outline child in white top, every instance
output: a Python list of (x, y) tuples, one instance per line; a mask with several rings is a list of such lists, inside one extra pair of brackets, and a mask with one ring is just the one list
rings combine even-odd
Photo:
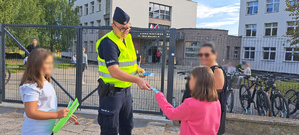
[[(57, 110), (57, 99), (55, 91), (53, 86), (50, 82), (50, 78), (53, 67), (53, 56), (50, 51), (45, 49), (39, 48), (32, 51), (30, 55), (28, 56), (28, 60), (26, 64), (26, 68), (22, 78), (20, 86), (20, 90), (21, 98), (23, 102), (25, 107), (25, 111), (24, 115), (25, 119), (22, 126), (22, 135), (51, 135), (56, 119), (62, 118), (67, 116), (69, 109), (65, 108), (61, 110)], [(76, 120), (76, 116), (74, 114), (71, 118), (71, 120)]]

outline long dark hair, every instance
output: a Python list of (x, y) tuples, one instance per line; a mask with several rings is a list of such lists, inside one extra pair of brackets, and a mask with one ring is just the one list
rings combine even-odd
[(201, 101), (206, 101), (210, 102), (219, 100), (218, 99), (218, 96), (217, 92), (215, 88), (215, 82), (214, 75), (211, 69), (207, 66), (199, 66), (192, 70), (191, 75), (196, 79), (196, 83), (194, 88), (191, 92), (191, 95), (192, 97)]
[[(51, 52), (47, 50), (42, 48), (38, 48), (33, 50), (28, 57), (28, 59), (26, 65), (25, 71), (21, 80), (20, 86), (24, 84), (25, 83), (29, 83), (34, 84), (32, 83), (37, 83), (37, 87), (42, 89), (43, 87), (43, 77), (41, 74), (42, 64), (43, 66), (44, 61), (48, 56), (52, 56), (52, 54)], [(47, 81), (50, 82), (50, 75), (45, 75), (47, 76), (44, 76)]]

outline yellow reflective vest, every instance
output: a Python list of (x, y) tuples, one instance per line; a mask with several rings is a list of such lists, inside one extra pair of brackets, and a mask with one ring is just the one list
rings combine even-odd
[(124, 38), (125, 44), (111, 31), (98, 40), (96, 44), (96, 48), (98, 56), (97, 55), (98, 62), (99, 78), (103, 79), (103, 80), (107, 85), (107, 83), (116, 85), (115, 86), (115, 87), (124, 88), (130, 87), (132, 83), (119, 80), (115, 78), (113, 78), (109, 72), (108, 67), (107, 69), (105, 60), (100, 58), (99, 55), (98, 48), (102, 40), (107, 37), (111, 40), (117, 45), (120, 52), (120, 54), (118, 58), (119, 62), (119, 68), (124, 71), (130, 74), (135, 76), (137, 71), (137, 57), (135, 52), (134, 43), (133, 45), (131, 34), (128, 34), (126, 38)]

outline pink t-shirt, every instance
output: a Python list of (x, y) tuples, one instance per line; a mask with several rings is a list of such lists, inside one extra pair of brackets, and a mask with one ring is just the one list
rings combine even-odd
[(180, 134), (183, 135), (217, 135), (217, 133), (219, 129), (220, 123), (221, 111), (220, 102), (218, 101), (210, 102), (204, 101), (200, 101), (193, 98), (189, 98), (184, 100), (184, 101), (181, 105), (176, 108), (175, 108), (170, 104), (167, 101), (165, 97), (162, 92), (160, 92), (156, 94), (156, 100), (157, 100), (160, 107), (166, 116), (171, 120), (181, 120), (181, 130)]

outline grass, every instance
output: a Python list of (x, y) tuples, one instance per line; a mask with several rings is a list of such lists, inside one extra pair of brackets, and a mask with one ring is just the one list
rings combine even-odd
[[(10, 70), (11, 73), (15, 73), (24, 72), (25, 68), (24, 66), (22, 67), (18, 66), (21, 65), (23, 65), (23, 59), (6, 59), (5, 63), (6, 67)], [(55, 58), (55, 60), (54, 67), (60, 69), (70, 69), (75, 68), (75, 65), (73, 64), (71, 64), (71, 62), (67, 60), (60, 58)]]

